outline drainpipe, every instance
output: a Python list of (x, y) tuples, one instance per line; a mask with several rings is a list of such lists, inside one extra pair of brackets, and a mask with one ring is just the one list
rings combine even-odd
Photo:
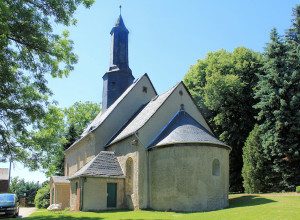
[(150, 180), (149, 175), (149, 150), (148, 152), (147, 148), (143, 142), (138, 136), (137, 132), (134, 133), (135, 136), (144, 147), (145, 147), (146, 151), (146, 155), (147, 171), (147, 207), (149, 210), (150, 206), (150, 183), (149, 178)]
[(80, 205), (79, 210), (82, 211), (83, 207), (83, 190), (84, 178), (81, 177), (80, 180), (81, 184), (80, 185), (81, 190), (80, 191)]

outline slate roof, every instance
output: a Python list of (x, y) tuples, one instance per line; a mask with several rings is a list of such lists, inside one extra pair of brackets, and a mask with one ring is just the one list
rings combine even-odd
[(74, 174), (72, 176), (68, 177), (68, 179), (72, 179), (77, 178), (81, 176), (105, 177), (107, 177), (125, 178), (125, 177), (114, 152), (110, 151), (101, 151), (98, 155), (83, 167)]
[[(105, 111), (101, 111), (91, 123), (87, 127), (81, 135), (79, 139), (74, 142), (65, 152), (71, 149), (73, 146), (84, 138), (91, 132), (99, 127), (108, 117), (113, 111), (123, 100), (134, 87), (143, 77), (147, 77), (149, 78), (147, 74), (144, 74), (143, 76), (138, 79), (126, 89), (122, 95), (107, 109)], [(151, 83), (150, 79), (149, 80)]]
[(52, 176), (53, 182), (56, 183), (70, 183), (70, 182), (67, 178), (69, 177), (65, 176)]
[(178, 143), (211, 143), (215, 144), (226, 145), (219, 140), (186, 112), (182, 110), (178, 112), (165, 127), (157, 136), (147, 147), (157, 146)]
[(116, 143), (133, 134), (146, 124), (146, 123), (155, 113), (162, 105), (170, 95), (177, 87), (180, 83), (179, 83), (167, 91), (155, 97), (137, 114), (136, 113), (130, 118), (130, 122), (123, 125), (119, 131), (115, 136), (116, 137), (106, 144), (106, 146)]

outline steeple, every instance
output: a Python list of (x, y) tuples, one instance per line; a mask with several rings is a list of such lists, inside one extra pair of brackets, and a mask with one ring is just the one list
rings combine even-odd
[(131, 69), (129, 68), (128, 55), (128, 36), (129, 32), (125, 26), (124, 22), (121, 15), (121, 6), (120, 8), (120, 15), (115, 25), (110, 32), (111, 36), (111, 47), (110, 66), (108, 71), (103, 77), (103, 86), (102, 109), (105, 111), (110, 105), (114, 103), (119, 96), (132, 84), (134, 79)]
[(111, 44), (112, 42), (111, 49), (111, 53), (110, 66), (109, 71), (120, 70), (121, 70), (132, 73), (129, 67), (128, 58), (128, 36), (129, 32), (125, 26), (121, 14), (120, 15), (115, 25), (112, 29), (110, 33), (111, 35)]

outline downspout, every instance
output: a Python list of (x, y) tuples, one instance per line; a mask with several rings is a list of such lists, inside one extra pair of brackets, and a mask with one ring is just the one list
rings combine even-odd
[(83, 190), (84, 178), (81, 177), (80, 180), (81, 181), (80, 188), (81, 188), (80, 193), (80, 205), (79, 210), (82, 211), (83, 207)]
[(150, 207), (150, 183), (149, 178), (150, 180), (149, 175), (149, 150), (148, 152), (147, 148), (141, 139), (138, 136), (136, 131), (134, 134), (135, 136), (144, 147), (145, 147), (146, 151), (146, 156), (147, 172), (147, 209), (151, 208)]

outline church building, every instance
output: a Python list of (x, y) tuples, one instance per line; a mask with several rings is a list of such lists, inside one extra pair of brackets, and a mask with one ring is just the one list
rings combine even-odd
[(201, 211), (222, 209), (228, 205), (229, 175), (229, 155), (231, 148), (216, 138), (207, 123), (183, 82), (178, 83), (168, 90), (161, 94), (157, 93), (147, 73), (135, 80), (128, 62), (128, 31), (120, 14), (115, 26), (111, 31), (111, 56), (109, 70), (103, 75), (103, 87), (102, 110), (81, 135), (79, 139), (65, 151), (65, 177), (51, 177), (50, 203), (63, 203), (63, 207), (68, 207), (72, 210), (95, 211), (113, 209), (127, 209), (134, 210), (143, 209), (185, 211)]

